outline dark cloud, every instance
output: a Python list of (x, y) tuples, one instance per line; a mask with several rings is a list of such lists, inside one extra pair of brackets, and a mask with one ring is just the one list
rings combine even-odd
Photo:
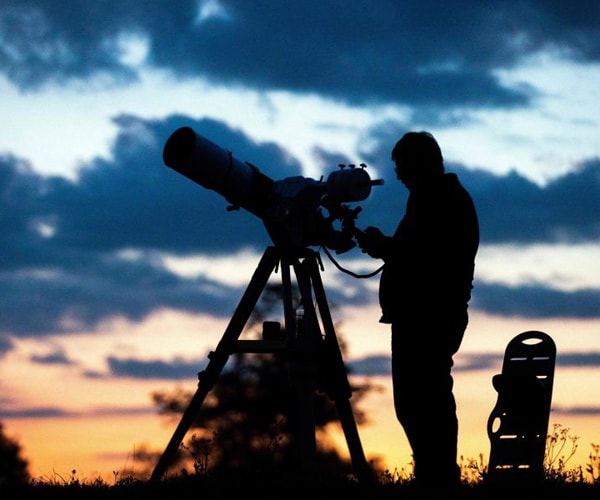
[(68, 358), (67, 354), (61, 349), (57, 349), (49, 354), (43, 355), (34, 355), (30, 356), (30, 360), (34, 363), (48, 365), (71, 365), (75, 363)]
[[(484, 170), (450, 162), (446, 163), (447, 171), (457, 173), (462, 183), (470, 192), (477, 207), (480, 223), (482, 244), (509, 243), (521, 244), (544, 243), (573, 243), (596, 242), (600, 234), (600, 219), (597, 215), (600, 204), (600, 158), (591, 158), (574, 165), (571, 171), (554, 178), (542, 186), (513, 170), (506, 174), (500, 175)], [(407, 194), (398, 188), (390, 157), (391, 146), (407, 130), (398, 123), (387, 122), (369, 130), (364, 142), (370, 144), (369, 149), (363, 148), (362, 157), (367, 164), (377, 170), (385, 182), (384, 186), (374, 188), (371, 196), (363, 205), (361, 220), (371, 223), (382, 213), (397, 213), (404, 208)], [(395, 228), (397, 221), (384, 221), (389, 231)], [(382, 221), (378, 220), (375, 225), (381, 226)]]
[[(228, 202), (217, 193), (207, 190), (167, 168), (161, 161), (163, 144), (170, 133), (184, 123), (220, 142), (223, 146), (232, 145), (242, 157), (265, 165), (264, 172), (276, 176), (298, 173), (300, 165), (274, 144), (256, 144), (242, 134), (210, 120), (195, 122), (178, 116), (159, 123), (148, 123), (123, 115), (115, 121), (122, 128), (113, 148), (114, 159), (110, 161), (96, 160), (81, 170), (76, 181), (55, 177), (46, 178), (33, 173), (27, 166), (10, 157), (0, 158), (1, 221), (3, 229), (0, 246), (2, 252), (0, 301), (5, 312), (0, 319), (0, 331), (9, 331), (23, 335), (35, 335), (90, 327), (108, 317), (121, 315), (133, 320), (141, 320), (155, 308), (166, 307), (218, 315), (228, 315), (243, 291), (204, 277), (183, 279), (168, 271), (158, 253), (220, 255), (249, 247), (264, 248), (270, 242), (261, 221), (245, 211), (227, 212)], [(135, 249), (136, 258), (125, 258), (120, 252)]]
[(491, 370), (496, 370), (500, 373), (503, 359), (503, 354), (482, 353), (470, 354), (465, 354), (459, 353), (456, 357), (456, 362), (453, 368), (454, 371), (468, 371)]
[(530, 285), (526, 284), (512, 287), (505, 285), (491, 284), (479, 281), (475, 284), (470, 305), (474, 309), (504, 316), (535, 318), (570, 317), (585, 318), (598, 318), (600, 309), (600, 289), (584, 289), (573, 291), (565, 291), (554, 289), (541, 285)]
[(472, 1), (446, 2), (432, 1), (378, 2), (377, 8), (358, 0), (312, 0), (300, 2), (221, 0), (217, 2), (152, 0), (140, 2), (133, 0), (111, 0), (56, 2), (37, 0), (5, 0), (0, 8), (0, 71), (22, 88), (34, 88), (47, 82), (93, 79), (120, 83), (135, 80), (137, 68), (128, 59), (124, 43), (133, 37), (146, 42), (148, 65), (169, 70), (178, 78), (202, 77), (219, 84), (234, 85), (263, 90), (283, 90), (300, 93), (315, 93), (348, 102), (396, 102), (427, 108), (453, 108), (457, 106), (504, 106), (527, 105), (534, 91), (524, 86), (506, 87), (497, 76), (496, 70), (513, 66), (527, 56), (544, 51), (559, 52), (574, 59), (597, 61), (600, 57), (600, 42), (596, 28), (600, 19), (600, 10), (593, 0), (568, 4), (558, 1), (508, 1), (494, 4)]
[(4, 334), (0, 334), (0, 358), (2, 358), (5, 354), (6, 353), (12, 350), (14, 346), (14, 342), (12, 340), (9, 335)]
[[(157, 308), (170, 307), (181, 310), (224, 316), (229, 314), (235, 304), (235, 297), (242, 295), (240, 290), (203, 277), (183, 279), (143, 257), (137, 262), (124, 261), (113, 255), (99, 254), (91, 247), (76, 251), (64, 249), (72, 255), (61, 263), (41, 260), (31, 264), (32, 268), (18, 268), (2, 273), (2, 286), (0, 297), (4, 310), (1, 329), (27, 336), (49, 334), (55, 332), (92, 328), (105, 318), (122, 316), (138, 322)], [(82, 262), (75, 263), (77, 255)]]
[(369, 356), (351, 360), (346, 362), (350, 375), (373, 376), (391, 376), (391, 363), (389, 355), (372, 355), (374, 356)]
[(123, 407), (124, 406), (114, 407), (101, 407), (91, 408), (81, 411), (68, 410), (57, 406), (52, 407), (40, 407), (22, 408), (13, 410), (0, 408), (0, 419), (4, 420), (17, 419), (28, 419), (37, 418), (41, 419), (62, 418), (66, 418), (126, 416), (132, 416), (152, 414), (156, 414), (156, 410), (151, 406)]
[(56, 407), (36, 407), (32, 408), (28, 408), (12, 410), (6, 409), (0, 409), (0, 419), (4, 420), (22, 418), (30, 419), (31, 418), (59, 418), (67, 416), (73, 416), (73, 413), (62, 408)]
[[(456, 355), (453, 370), (455, 372), (484, 371), (491, 371), (495, 373), (501, 373), (504, 354), (500, 353), (480, 352), (482, 353), (460, 353)], [(346, 361), (351, 375), (374, 376), (388, 376), (391, 372), (389, 355), (372, 355)], [(558, 352), (556, 358), (555, 369), (570, 368), (600, 368), (600, 352), (578, 352), (562, 353)]]
[[(75, 180), (37, 175), (23, 162), (11, 156), (0, 157), (0, 221), (3, 230), (0, 239), (0, 274), (1, 332), (25, 337), (91, 329), (107, 318), (120, 317), (139, 322), (156, 309), (164, 308), (229, 317), (243, 294), (244, 286), (234, 287), (203, 275), (183, 278), (166, 268), (164, 255), (224, 256), (247, 248), (259, 254), (272, 243), (261, 220), (243, 209), (232, 212), (226, 210), (228, 203), (223, 196), (193, 182), (162, 164), (162, 149), (167, 137), (176, 129), (186, 124), (242, 160), (256, 164), (264, 174), (278, 180), (299, 175), (302, 167), (287, 151), (272, 143), (258, 143), (240, 131), (213, 120), (195, 120), (175, 115), (162, 120), (143, 120), (129, 115), (114, 119), (119, 128), (110, 159), (96, 159), (81, 168)], [(579, 168), (541, 187), (513, 173), (501, 176), (456, 165), (449, 168), (457, 172), (473, 195), (480, 213), (483, 244), (504, 243), (537, 243), (597, 241), (600, 224), (596, 207), (600, 205), (600, 161), (592, 160), (581, 164)], [(477, 281), (471, 307), (495, 314), (541, 318), (554, 316), (596, 318), (600, 309), (600, 293), (597, 289), (562, 291), (539, 285), (511, 287)], [(383, 168), (382, 159), (372, 155), (373, 165), (382, 174), (386, 184), (374, 187), (370, 197), (360, 204), (359, 227), (374, 224), (392, 232), (398, 220), (386, 214), (402, 214), (407, 193), (390, 175), (390, 169)], [(367, 281), (345, 275), (326, 291), (331, 304), (358, 305), (377, 301)], [(371, 260), (355, 260), (363, 255), (356, 249), (335, 257), (341, 265), (361, 275), (374, 270), (380, 262)], [(322, 164), (348, 162), (346, 156), (330, 151), (315, 151)], [(3, 337), (3, 351), (11, 349), (10, 337)], [(339, 273), (325, 259), (326, 272)]]
[(576, 352), (570, 353), (561, 353), (557, 353), (556, 361), (559, 366), (566, 367), (586, 368), (591, 367), (600, 368), (600, 352), (592, 352), (580, 353)]
[(482, 170), (460, 172), (465, 185), (469, 187), (480, 214), (483, 240), (487, 243), (509, 242), (518, 243), (557, 243), (596, 242), (600, 233), (600, 219), (594, 215), (600, 205), (600, 159), (591, 159), (580, 164), (571, 172), (556, 178), (543, 187), (528, 180), (514, 171), (500, 177), (486, 173)]
[[(200, 186), (165, 166), (162, 160), (162, 149), (169, 135), (185, 123), (223, 148), (231, 151), (238, 159), (258, 165), (264, 174), (277, 178), (300, 173), (300, 164), (289, 157), (284, 150), (271, 143), (257, 144), (241, 132), (230, 129), (221, 123), (209, 119), (198, 121), (176, 116), (161, 122), (145, 122), (130, 116), (121, 116), (114, 121), (121, 128), (113, 148), (113, 157), (110, 161), (98, 160), (80, 170), (78, 182), (67, 182), (62, 179), (51, 179), (46, 200), (61, 213), (67, 213), (76, 206), (80, 216), (61, 220), (53, 240), (71, 246), (109, 251), (128, 247), (166, 250), (181, 254), (200, 251), (204, 253), (220, 252), (224, 249), (231, 251), (265, 243), (265, 234), (261, 221), (243, 210), (231, 213), (226, 211), (229, 204), (221, 195)], [(215, 235), (214, 222), (218, 216), (220, 231)]]
[(553, 414), (557, 414), (567, 416), (600, 416), (600, 407), (591, 405), (589, 406), (553, 406), (551, 410)]
[(169, 361), (155, 360), (148, 361), (131, 358), (121, 359), (123, 358), (109, 357), (107, 361), (109, 368), (112, 377), (119, 377), (149, 379), (170, 379), (174, 380), (189, 379), (191, 375), (198, 372), (200, 366), (206, 364), (205, 360), (201, 363), (197, 361), (186, 361), (179, 359)]

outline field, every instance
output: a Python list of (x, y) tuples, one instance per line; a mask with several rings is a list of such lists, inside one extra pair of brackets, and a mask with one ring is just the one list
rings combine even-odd
[(58, 499), (112, 500), (144, 498), (162, 498), (170, 500), (196, 498), (208, 500), (227, 500), (257, 498), (264, 500), (274, 499), (305, 498), (311, 500), (329, 499), (362, 500), (380, 500), (430, 498), (477, 499), (539, 498), (563, 498), (571, 500), (600, 499), (600, 483), (565, 481), (561, 479), (545, 480), (539, 484), (491, 485), (483, 481), (465, 483), (456, 491), (448, 492), (431, 490), (421, 491), (410, 481), (394, 481), (389, 477), (381, 477), (371, 484), (359, 483), (354, 477), (321, 477), (317, 474), (309, 476), (301, 474), (281, 474), (277, 475), (261, 475), (214, 478), (193, 475), (169, 478), (158, 481), (148, 481), (132, 479), (122, 479), (110, 485), (100, 481), (82, 484), (75, 477), (68, 480), (40, 481), (14, 487), (0, 486), (0, 497), (7, 500), (20, 497), (43, 500)]
[[(544, 468), (540, 469), (536, 480), (532, 476), (533, 469), (510, 469), (488, 475), (488, 466), (482, 461), (468, 460), (459, 462), (461, 470), (461, 484), (451, 491), (436, 488), (435, 484), (420, 488), (415, 484), (412, 472), (383, 470), (372, 464), (356, 477), (350, 463), (338, 462), (311, 462), (301, 467), (297, 465), (261, 467), (256, 461), (245, 464), (244, 468), (210, 471), (203, 461), (192, 460), (192, 468), (183, 467), (153, 480), (152, 468), (115, 472), (111, 484), (101, 479), (80, 479), (74, 469), (68, 477), (57, 475), (34, 479), (14, 464), (24, 465), (18, 458), (18, 446), (8, 441), (4, 444), (13, 444), (13, 474), (6, 473), (11, 469), (11, 455), (6, 453), (0, 463), (0, 499), (8, 500), (24, 498), (46, 500), (54, 499), (79, 500), (131, 500), (163, 497), (167, 500), (198, 498), (205, 500), (225, 500), (257, 498), (261, 500), (299, 498), (310, 500), (331, 499), (362, 500), (423, 499), (486, 499), (519, 500), (523, 498), (562, 498), (570, 500), (600, 499), (600, 445), (594, 445), (586, 467), (569, 468), (568, 463), (576, 448), (576, 438), (568, 437), (568, 429), (556, 427), (548, 437)], [(571, 449), (565, 446), (571, 442)]]

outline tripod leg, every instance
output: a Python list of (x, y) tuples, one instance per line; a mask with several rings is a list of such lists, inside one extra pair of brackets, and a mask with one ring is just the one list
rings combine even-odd
[(160, 480), (173, 460), (185, 435), (188, 431), (195, 417), (207, 394), (214, 386), (231, 353), (235, 351), (234, 344), (243, 330), (270, 276), (280, 259), (279, 252), (273, 247), (268, 247), (264, 254), (221, 339), (214, 352), (209, 354), (209, 362), (205, 370), (199, 374), (199, 381), (197, 390), (182, 417), (172, 437), (154, 469), (150, 480)]
[(296, 430), (294, 438), (300, 466), (308, 473), (312, 473), (311, 468), (315, 465), (316, 447), (314, 397), (317, 386), (317, 366), (314, 354), (317, 348), (317, 326), (310, 288), (310, 281), (296, 259), (293, 264), (297, 282), (301, 297), (301, 304), (304, 310), (303, 318), (293, 318), (296, 325), (296, 330), (291, 347), (289, 359), (289, 367), (290, 379), (296, 402)]
[(317, 259), (314, 255), (304, 260), (303, 265), (307, 267), (308, 273), (312, 280), (312, 284), (325, 335), (324, 340), (324, 352), (322, 356), (326, 358), (319, 366), (325, 371), (327, 390), (329, 395), (335, 403), (340, 421), (346, 440), (354, 470), (361, 482), (370, 483), (376, 482), (376, 478), (365, 457), (350, 402), (351, 394), (351, 388), (347, 377), (343, 360), (320, 274)]

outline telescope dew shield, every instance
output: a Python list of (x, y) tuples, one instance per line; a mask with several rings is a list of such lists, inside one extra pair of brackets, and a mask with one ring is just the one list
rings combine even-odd
[(220, 194), (236, 208), (241, 207), (255, 215), (262, 218), (275, 181), (262, 173), (254, 166), (236, 159), (232, 154), (209, 140), (199, 135), (191, 127), (182, 127), (173, 132), (166, 142), (163, 151), (163, 160), (166, 165), (184, 176), (206, 188), (214, 191)]

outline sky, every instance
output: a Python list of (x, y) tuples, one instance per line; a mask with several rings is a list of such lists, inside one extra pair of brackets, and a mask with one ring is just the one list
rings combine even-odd
[[(163, 146), (172, 132), (185, 125), (276, 181), (298, 176), (319, 180), (343, 165), (365, 163), (371, 178), (383, 180), (358, 207), (357, 227), (374, 225), (391, 234), (403, 214), (407, 193), (394, 177), (389, 153), (397, 139), (408, 130), (430, 130), (441, 145), (447, 171), (456, 173), (477, 204), (481, 233), (469, 325), (454, 370), (460, 424), (459, 453), (467, 458), (490, 451), (485, 424), (497, 398), (490, 379), (500, 371), (505, 346), (517, 334), (534, 329), (551, 335), (557, 350), (550, 428), (567, 428), (579, 447), (568, 465), (586, 465), (591, 443), (600, 443), (600, 139), (600, 6), (595, 0), (477, 2), (310, 0), (304, 2), (212, 0), (81, 1), (4, 0), (0, 6), (0, 317), (0, 419), (7, 434), (19, 441), (35, 477), (114, 476), (113, 472), (132, 465), (140, 447), (163, 450), (177, 423), (160, 418), (150, 396), (153, 391), (181, 388), (193, 391), (209, 351), (215, 348), (266, 247), (272, 243), (261, 219), (244, 209), (230, 211), (224, 197), (191, 181), (163, 164)], [(343, 272), (317, 247), (323, 260), (322, 278), (352, 376), (378, 382), (385, 389), (370, 396), (362, 407), (372, 422), (360, 430), (366, 455), (383, 456), (390, 469), (407, 467), (410, 453), (391, 406), (388, 327), (378, 323), (377, 276), (363, 279)], [(353, 249), (333, 257), (342, 267), (359, 275), (372, 272), (382, 264)]]

